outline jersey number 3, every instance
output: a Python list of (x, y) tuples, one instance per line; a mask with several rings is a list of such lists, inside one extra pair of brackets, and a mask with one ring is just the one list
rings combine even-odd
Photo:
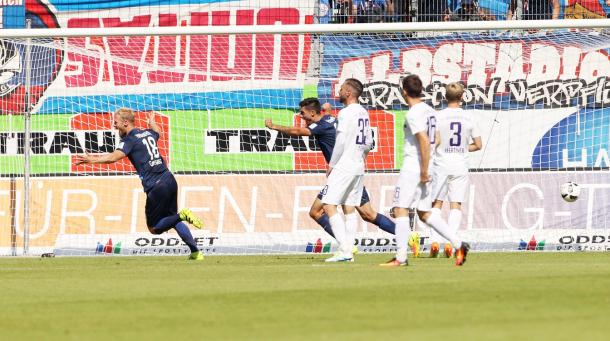
[(143, 139), (142, 138), (142, 143), (145, 145), (150, 156), (151, 161), (152, 160), (160, 157), (159, 150), (159, 148), (157, 147), (155, 139), (151, 136), (149, 136)]
[(452, 146), (460, 146), (461, 144), (461, 135), (462, 127), (461, 122), (451, 122), (450, 125), (450, 129), (453, 134), (449, 140), (449, 145)]
[(360, 118), (358, 121), (359, 134), (356, 137), (356, 144), (361, 145), (362, 145), (366, 144), (366, 129), (370, 126), (369, 119)]

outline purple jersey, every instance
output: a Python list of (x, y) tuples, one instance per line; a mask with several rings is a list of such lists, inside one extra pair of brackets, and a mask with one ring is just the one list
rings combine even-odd
[(141, 180), (145, 192), (149, 192), (155, 184), (161, 177), (164, 173), (169, 171), (160, 153), (157, 143), (160, 135), (154, 131), (150, 129), (145, 130), (134, 128), (126, 136), (122, 137), (117, 150), (121, 150), (129, 159), (132, 164), (135, 168)]

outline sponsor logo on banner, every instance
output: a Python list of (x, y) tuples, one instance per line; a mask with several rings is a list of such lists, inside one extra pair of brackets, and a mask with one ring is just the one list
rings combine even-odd
[(545, 240), (537, 241), (535, 237), (536, 236), (532, 236), (529, 242), (527, 242), (522, 239), (520, 241), (518, 246), (518, 250), (531, 250), (529, 251), (538, 250), (544, 250), (545, 246)]
[[(170, 234), (156, 235), (137, 234), (115, 234), (111, 235), (93, 234), (59, 234), (56, 239), (54, 252), (58, 255), (167, 255), (182, 255), (189, 254), (190, 250), (186, 245), (178, 236)], [(199, 249), (207, 254), (217, 253), (217, 248), (220, 237), (204, 235), (200, 233), (194, 233), (194, 239)]]
[(293, 137), (283, 133), (274, 130), (264, 129), (217, 129), (215, 130), (205, 130), (206, 140), (206, 154), (221, 153), (248, 153), (271, 152), (284, 152), (288, 151), (297, 152), (301, 152), (320, 151), (316, 143), (315, 139), (308, 136)]
[[(383, 253), (396, 252), (397, 249), (396, 240), (395, 238), (381, 237), (363, 237), (356, 239), (354, 245), (359, 247), (360, 252), (365, 253)], [(420, 233), (420, 250), (423, 251), (428, 250), (429, 245), (427, 243), (429, 239), (429, 236)]]
[(557, 250), (589, 251), (610, 251), (610, 235), (600, 234), (571, 234), (559, 237), (558, 242)]
[[(31, 139), (30, 144), (32, 153), (38, 155), (66, 154), (93, 153), (108, 153), (114, 151), (117, 145), (119, 138), (118, 131), (107, 130), (89, 131), (35, 131), (31, 133)], [(0, 135), (0, 155), (19, 155), (24, 154), (25, 133), (3, 132)]]
[(375, 238), (365, 237), (363, 238), (357, 238), (355, 241), (355, 245), (364, 253), (375, 253), (396, 252), (396, 243), (395, 238)]
[[(252, 129), (211, 129), (205, 130), (205, 143), (204, 154), (249, 153), (283, 153), (287, 152), (294, 153), (294, 170), (325, 170), (327, 166), (323, 156), (314, 138), (306, 136), (298, 137), (293, 137), (274, 130), (250, 128)], [(373, 131), (374, 149), (367, 155), (367, 169), (395, 169), (394, 115), (388, 112), (379, 110), (370, 110), (371, 126)], [(300, 127), (306, 127), (305, 121), (298, 115), (293, 115), (293, 125)]]
[(321, 239), (317, 239), (316, 243), (312, 243), (308, 242), (306, 247), (305, 250), (306, 253), (329, 253), (331, 248), (331, 242), (329, 242), (325, 244), (322, 243)]
[[(484, 243), (481, 247), (486, 250), (517, 250), (520, 239), (529, 242), (534, 234), (536, 242), (545, 240), (545, 250), (554, 250), (558, 245), (566, 248), (589, 242), (592, 246), (608, 242), (608, 221), (610, 221), (605, 199), (610, 191), (610, 173), (606, 171), (586, 172), (503, 172), (470, 174), (471, 185), (468, 198), (463, 205), (464, 216), (459, 232), (468, 241)], [(266, 233), (286, 233), (290, 240), (297, 238), (297, 233), (321, 230), (308, 214), (312, 201), (319, 192), (324, 182), (324, 174), (255, 174), (244, 177), (217, 174), (195, 175), (175, 175), (179, 184), (178, 207), (189, 207), (206, 222), (206, 229), (224, 239), (229, 235), (257, 236), (246, 239), (245, 244), (270, 240)], [(137, 237), (153, 238), (158, 237), (148, 234), (144, 212), (145, 197), (138, 179), (133, 176), (98, 176), (75, 182), (73, 177), (56, 176), (48, 178), (39, 177), (32, 179), (31, 197), (40, 199), (31, 203), (30, 244), (34, 247), (52, 246), (57, 235), (94, 235), (143, 233)], [(385, 213), (391, 207), (396, 174), (372, 173), (367, 176), (366, 184), (374, 210)], [(0, 178), (0, 226), (11, 226), (10, 204), (14, 201), (17, 214), (23, 210), (23, 193), (16, 191), (16, 200), (10, 197), (11, 180)], [(368, 233), (357, 237), (360, 249), (370, 249), (374, 246), (387, 249), (395, 247), (392, 235)], [(576, 202), (566, 203), (559, 194), (557, 185), (567, 178), (578, 183), (586, 190)], [(307, 244), (325, 236), (311, 232), (294, 244), (292, 250), (303, 250)], [(23, 236), (23, 219), (14, 219), (18, 244)], [(94, 250), (98, 242), (105, 243), (110, 237), (97, 237), (86, 246), (88, 251)], [(122, 240), (122, 250), (135, 243), (122, 238), (116, 239), (112, 241)], [(10, 239), (0, 239), (0, 247), (10, 247)], [(22, 188), (22, 179), (16, 179), (16, 189)], [(367, 225), (366, 231), (378, 231), (374, 226)], [(266, 190), (279, 186), (282, 191)], [(111, 187), (121, 191), (108, 191)]]
[(112, 239), (108, 239), (108, 241), (104, 244), (97, 242), (97, 245), (95, 251), (96, 254), (121, 254), (121, 248), (122, 242), (119, 242), (113, 245), (113, 243)]
[[(157, 236), (152, 236), (150, 237), (139, 237), (134, 240), (134, 245), (130, 248), (130, 253), (136, 255), (150, 254), (151, 255), (157, 254), (161, 255), (182, 254), (189, 254), (190, 252), (186, 245), (179, 237)], [(215, 248), (220, 237), (210, 236), (208, 237), (194, 237), (195, 242), (200, 250), (207, 254), (216, 252)]]
[[(129, 160), (125, 158), (113, 164), (74, 165), (73, 157), (77, 154), (87, 153), (92, 154), (99, 154), (110, 153), (116, 149), (120, 140), (119, 134), (113, 127), (113, 113), (99, 113), (95, 114), (78, 114), (70, 117), (69, 124), (66, 130), (52, 131), (31, 131), (30, 144), (31, 152), (37, 156), (54, 155), (71, 155), (69, 169), (73, 172), (136, 172)], [(0, 156), (24, 155), (25, 147), (25, 132), (0, 132)], [(169, 117), (156, 112), (155, 119), (162, 132), (157, 144), (161, 155), (169, 167), (170, 163), (169, 140), (171, 133), (169, 121)], [(135, 126), (141, 128), (147, 127), (147, 112), (136, 111), (135, 115), (136, 119)]]

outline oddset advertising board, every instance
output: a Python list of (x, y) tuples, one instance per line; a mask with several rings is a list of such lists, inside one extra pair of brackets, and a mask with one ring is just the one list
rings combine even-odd
[[(610, 209), (610, 174), (601, 172), (518, 172), (472, 173), (467, 202), (463, 206), (464, 217), (458, 233), (465, 238), (470, 238), (480, 250), (517, 249), (521, 240), (546, 240), (550, 248), (557, 248), (550, 238), (561, 237), (565, 245), (579, 246), (575, 242), (585, 243), (586, 238), (579, 235), (590, 236), (590, 242), (602, 247), (607, 241), (607, 213)], [(178, 207), (188, 207), (203, 219), (207, 236), (218, 236), (220, 242), (225, 234), (238, 237), (234, 245), (245, 252), (260, 253), (270, 238), (283, 246), (278, 251), (294, 248), (302, 244), (302, 239), (289, 236), (294, 233), (310, 233), (306, 237), (327, 238), (321, 229), (309, 216), (309, 208), (325, 181), (324, 174), (285, 174), (237, 176), (229, 175), (177, 175), (179, 187)], [(30, 244), (33, 250), (50, 250), (60, 236), (73, 235), (70, 240), (92, 240), (87, 236), (144, 234), (153, 237), (147, 231), (144, 213), (145, 195), (136, 176), (96, 176), (77, 181), (72, 177), (35, 178), (32, 182), (32, 219), (30, 223)], [(387, 215), (391, 206), (397, 174), (366, 174), (365, 185), (370, 195), (372, 208)], [(0, 252), (8, 253), (13, 243), (20, 245), (24, 233), (21, 212), (23, 203), (22, 180), (15, 180), (16, 241), (7, 233), (0, 234)], [(11, 224), (11, 216), (8, 211), (11, 206), (10, 181), (4, 178), (0, 182), (0, 223), (5, 232)], [(564, 202), (559, 193), (559, 184), (567, 177), (580, 184), (582, 190), (579, 200), (573, 203)], [(378, 233), (377, 227), (360, 221), (358, 233), (373, 234)], [(594, 240), (593, 235), (604, 235), (604, 242), (597, 236)], [(421, 226), (422, 236), (429, 232)]]
[[(546, 35), (519, 36), (469, 33), (429, 37), (346, 35), (320, 35), (315, 42), (310, 35), (261, 36), (68, 38), (62, 51), (44, 44), (32, 48), (37, 67), (33, 69), (31, 97), (35, 102), (31, 134), (32, 169), (30, 242), (33, 250), (52, 250), (68, 241), (87, 241), (86, 250), (103, 245), (115, 250), (117, 239), (127, 238), (121, 245), (137, 245), (132, 236), (147, 235), (143, 210), (145, 196), (129, 162), (95, 167), (74, 165), (74, 156), (84, 152), (99, 154), (113, 151), (119, 143), (118, 133), (112, 129), (112, 111), (124, 105), (136, 110), (136, 125), (144, 127), (147, 114), (153, 111), (164, 133), (159, 143), (161, 153), (180, 184), (179, 207), (190, 206), (205, 219), (207, 231), (201, 238), (218, 238), (216, 252), (231, 253), (236, 249), (220, 247), (230, 239), (241, 250), (257, 250), (271, 239), (276, 250), (325, 249), (329, 241), (307, 214), (311, 202), (324, 183), (326, 164), (314, 140), (307, 137), (294, 138), (265, 128), (263, 121), (271, 116), (276, 124), (306, 126), (296, 112), (301, 98), (315, 96), (339, 109), (338, 86), (349, 76), (362, 80), (366, 89), (359, 100), (369, 111), (376, 144), (367, 159), (366, 185), (371, 193), (373, 208), (388, 214), (397, 173), (402, 163), (403, 125), (408, 109), (398, 89), (400, 75), (417, 73), (425, 84), (424, 99), (437, 109), (443, 108), (444, 84), (461, 80), (466, 86), (464, 103), (481, 129), (484, 150), (470, 155), (469, 168), (479, 171), (471, 175), (472, 183), (460, 232), (481, 249), (516, 249), (545, 241), (545, 248), (604, 246), (607, 240), (607, 190), (608, 179), (604, 172), (530, 172), (544, 169), (607, 168), (610, 118), (610, 59), (599, 35), (580, 32), (552, 32)], [(36, 28), (75, 28), (297, 24), (313, 24), (314, 1), (267, 1), (263, 4), (244, 1), (166, 1), (164, 6), (141, 6), (139, 1), (48, 1), (28, 1), (27, 13)], [(11, 77), (0, 77), (0, 189), (1, 215), (0, 252), (7, 253), (23, 239), (23, 173), (25, 138), (22, 114), (25, 77), (24, 50), (18, 43), (3, 41), (0, 70), (10, 70)], [(582, 198), (568, 206), (558, 195), (559, 185), (568, 179), (583, 186)], [(359, 231), (362, 239), (377, 235), (375, 228), (362, 222)], [(318, 59), (312, 57), (313, 43), (325, 47)], [(375, 241), (380, 253), (388, 244)]]

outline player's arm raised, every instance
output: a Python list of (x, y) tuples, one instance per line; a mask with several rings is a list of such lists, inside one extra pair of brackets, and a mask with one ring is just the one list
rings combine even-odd
[(148, 127), (155, 132), (160, 135), (162, 134), (162, 131), (158, 124), (155, 121), (155, 112), (153, 111), (147, 113), (148, 123)]
[(266, 119), (265, 122), (265, 126), (270, 129), (278, 131), (291, 136), (311, 136), (311, 132), (308, 128), (291, 126), (285, 126), (277, 125), (273, 124), (272, 120), (270, 119)]
[(75, 156), (75, 165), (86, 164), (108, 164), (113, 163), (121, 159), (126, 156), (121, 150), (116, 150), (111, 153), (106, 154), (102, 155), (96, 155), (84, 154)]

